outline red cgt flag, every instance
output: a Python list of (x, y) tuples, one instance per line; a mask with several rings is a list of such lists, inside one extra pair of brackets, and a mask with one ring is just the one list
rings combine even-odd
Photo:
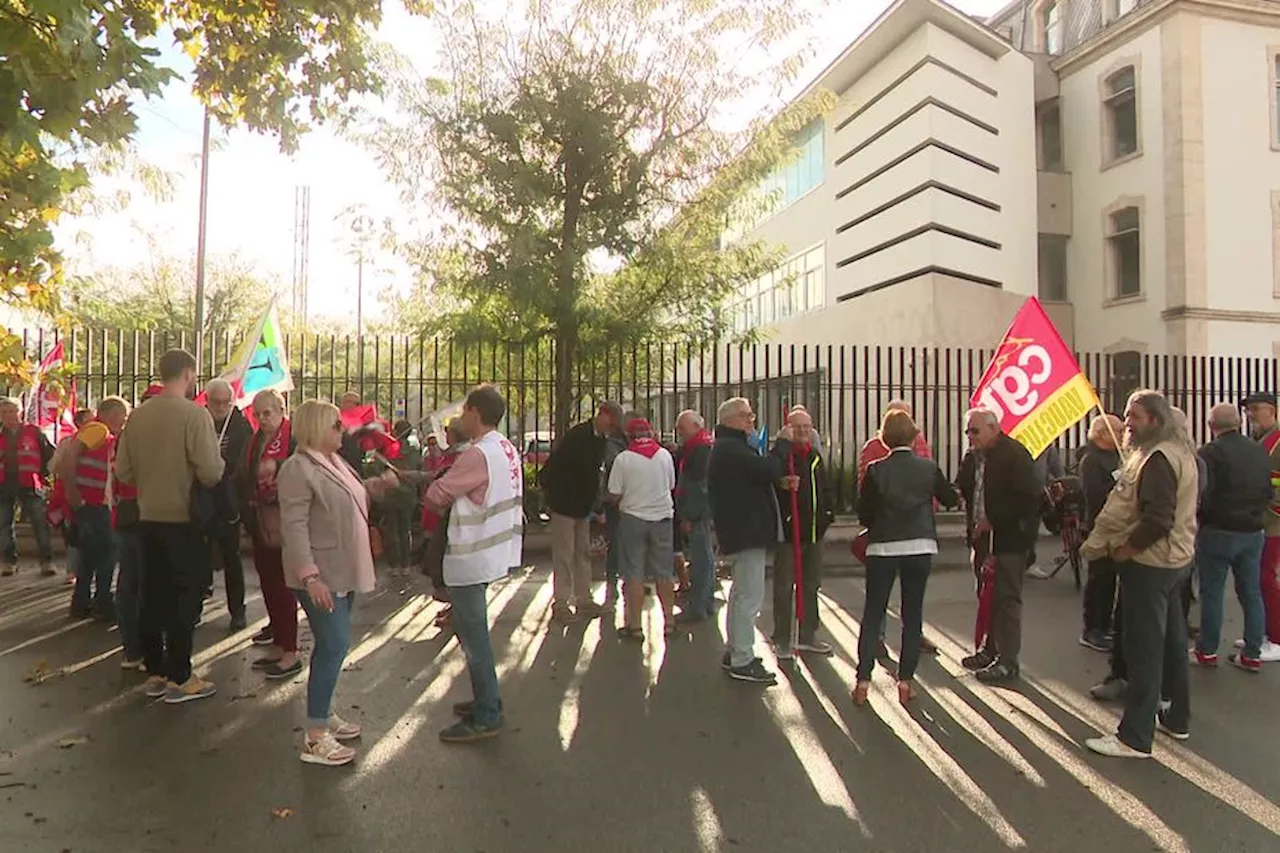
[(995, 412), (1005, 433), (1024, 445), (1033, 457), (1037, 457), (1059, 436), (1099, 404), (1096, 392), (1036, 298), (1031, 296), (1017, 313), (970, 400), (971, 406), (983, 406)]

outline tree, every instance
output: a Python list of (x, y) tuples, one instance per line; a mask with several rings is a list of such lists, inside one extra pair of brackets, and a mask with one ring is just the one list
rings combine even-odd
[[(109, 267), (86, 276), (74, 277), (67, 282), (65, 306), (68, 317), (75, 325), (97, 328), (163, 332), (176, 338), (193, 339), (194, 292), (191, 286), (194, 258), (163, 253), (156, 238), (149, 236), (151, 250), (148, 262), (133, 267)], [(204, 334), (209, 341), (238, 336), (256, 322), (277, 291), (276, 285), (257, 274), (250, 263), (233, 254), (225, 257), (212, 257), (207, 260), (207, 284)]]
[[(62, 264), (50, 231), (70, 194), (88, 183), (87, 161), (98, 149), (122, 145), (136, 130), (135, 98), (155, 96), (175, 73), (157, 64), (156, 37), (163, 27), (194, 61), (193, 90), (222, 126), (242, 125), (279, 136), (282, 149), (293, 150), (301, 133), (313, 122), (337, 116), (351, 95), (376, 90), (376, 79), (367, 66), (367, 29), (379, 23), (379, 0), (296, 0), (250, 4), (221, 0), (8, 0), (0, 6), (0, 301), (19, 311), (55, 312)], [(0, 335), (0, 372), (20, 369), (11, 336)]]
[(408, 62), (384, 57), (382, 67), (397, 112), (376, 117), (363, 137), (419, 218), (398, 224), (418, 231), (399, 240), (402, 252), (421, 270), (423, 289), (433, 297), (423, 326), (469, 340), (494, 340), (526, 346), (549, 341), (554, 360), (554, 428), (563, 433), (574, 405), (574, 363), (622, 340), (638, 341), (653, 336), (713, 336), (726, 331), (717, 307), (738, 286), (775, 266), (778, 252), (752, 241), (720, 246), (727, 219), (769, 172), (794, 150), (793, 135), (826, 106), (828, 95), (816, 96), (762, 119), (731, 128), (726, 111), (754, 95), (778, 106), (778, 95), (800, 66), (808, 48), (792, 49), (807, 16), (796, 0), (578, 0), (494, 9), (497, 4), (452, 0), (436, 5), (446, 68), (443, 78), (423, 78)]

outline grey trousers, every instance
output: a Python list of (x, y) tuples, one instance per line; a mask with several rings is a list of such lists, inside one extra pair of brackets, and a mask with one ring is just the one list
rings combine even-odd
[(1117, 564), (1123, 591), (1123, 643), (1128, 672), (1125, 708), (1118, 730), (1119, 739), (1135, 750), (1150, 754), (1155, 734), (1158, 704), (1162, 693), (1172, 702), (1166, 720), (1176, 730), (1186, 730), (1190, 719), (1187, 629), (1181, 598), (1182, 585), (1187, 582), (1190, 566), (1179, 569), (1150, 567), (1126, 560)]
[(1000, 661), (1017, 667), (1021, 648), (1022, 630), (1023, 585), (1025, 573), (1028, 566), (1027, 553), (995, 554), (996, 566), (994, 596), (992, 604), (991, 625), (988, 640), (988, 651), (994, 653)]

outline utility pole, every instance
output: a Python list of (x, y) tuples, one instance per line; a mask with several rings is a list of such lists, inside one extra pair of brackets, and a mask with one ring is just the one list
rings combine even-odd
[(201, 374), (203, 367), (203, 338), (205, 287), (206, 232), (207, 222), (208, 166), (210, 146), (210, 116), (207, 106), (204, 110), (201, 162), (201, 174), (199, 204), (198, 237), (197, 250), (194, 318), (195, 356), (197, 363), (197, 375)]
[(363, 267), (366, 233), (370, 231), (374, 224), (372, 218), (362, 213), (353, 217), (350, 227), (353, 234), (357, 258), (357, 295), (356, 318), (357, 367), (360, 380), (360, 387), (363, 388), (364, 372), (363, 315)]

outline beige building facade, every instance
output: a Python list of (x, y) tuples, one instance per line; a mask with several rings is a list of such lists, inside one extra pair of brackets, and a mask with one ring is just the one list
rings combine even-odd
[(800, 161), (788, 163), (773, 186), (778, 202), (768, 216), (733, 225), (728, 240), (745, 234), (785, 246), (790, 260), (777, 274), (745, 288), (731, 308), (739, 329), (759, 329), (765, 340), (786, 344), (992, 347), (1025, 296), (1038, 293), (1070, 344), (1082, 351), (1113, 353), (1272, 356), (1280, 341), (1280, 3), (1263, 0), (1018, 0), (985, 23), (936, 0), (898, 0), (812, 84), (837, 94), (837, 106), (808, 131)]

